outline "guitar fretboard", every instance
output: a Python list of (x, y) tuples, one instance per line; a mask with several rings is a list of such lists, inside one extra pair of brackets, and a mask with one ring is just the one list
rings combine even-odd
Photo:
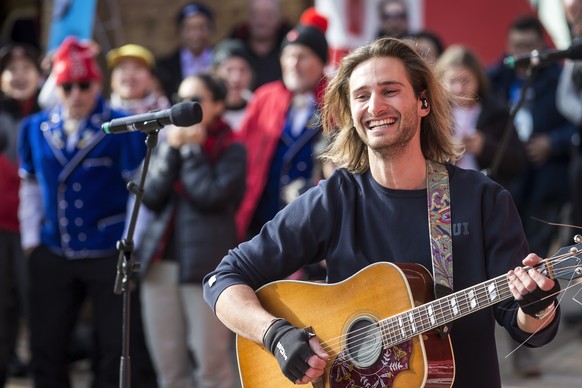
[[(457, 319), (500, 302), (512, 296), (508, 283), (506, 274), (463, 290), (459, 291), (386, 319), (379, 321), (384, 347), (390, 347), (403, 342), (417, 335), (431, 330)], [(546, 266), (542, 265), (540, 272), (546, 272)]]

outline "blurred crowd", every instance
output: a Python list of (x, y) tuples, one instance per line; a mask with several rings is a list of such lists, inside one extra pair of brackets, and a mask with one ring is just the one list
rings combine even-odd
[[(141, 265), (131, 278), (131, 381), (138, 387), (236, 387), (236, 369), (230, 361), (234, 338), (203, 301), (201, 282), (231, 247), (252, 237), (289, 202), (334, 172), (334, 166), (317, 158), (327, 148), (319, 117), (323, 89), (334, 72), (328, 69), (327, 19), (313, 8), (306, 8), (296, 26), (286, 22), (279, 0), (249, 0), (247, 22), (234, 27), (229, 36), (213, 45), (216, 20), (211, 8), (195, 1), (180, 8), (175, 17), (179, 47), (169, 56), (157, 59), (147, 47), (131, 42), (103, 53), (97, 43), (68, 36), (54, 53), (41, 53), (28, 43), (4, 42), (0, 48), (0, 365), (0, 388), (11, 377), (31, 375), (36, 388), (70, 387), (69, 364), (82, 357), (91, 360), (94, 388), (119, 386), (122, 339), (123, 299), (112, 292), (119, 259), (119, 241), (126, 237), (134, 209), (140, 209), (133, 236), (133, 259)], [(582, 226), (582, 144), (582, 61), (506, 64), (502, 58), (548, 48), (544, 27), (535, 16), (518, 17), (507, 29), (506, 49), (494, 66), (484, 66), (474, 48), (457, 44), (445, 46), (436, 31), (409, 31), (406, 1), (383, 0), (378, 3), (378, 38), (389, 36), (407, 40), (432, 66), (438, 78), (449, 89), (455, 137), (466, 148), (458, 166), (482, 171), (512, 192), (532, 251), (545, 258), (556, 245), (569, 245), (574, 229), (564, 232), (550, 223)], [(149, 133), (104, 134), (100, 126), (113, 119), (168, 108), (182, 101), (196, 102), (202, 107), (203, 121), (189, 127), (167, 126), (159, 131), (149, 165), (143, 165)], [(573, 39), (582, 35), (582, 0), (563, 0)], [(514, 359), (517, 372), (531, 376), (543, 373), (525, 347)], [(310, 280), (325, 280), (325, 262), (300, 269), (292, 278)], [(29, 331), (30, 360), (17, 353), (17, 341), (23, 329)], [(141, 206), (127, 189), (127, 182), (138, 183), (147, 170)], [(568, 322), (582, 324), (582, 315), (565, 317)], [(104, 55), (107, 69), (100, 69), (98, 57)]]

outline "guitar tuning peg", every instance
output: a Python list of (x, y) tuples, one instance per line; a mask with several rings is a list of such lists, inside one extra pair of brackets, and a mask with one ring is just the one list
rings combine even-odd
[(576, 234), (573, 239), (576, 244), (582, 243), (582, 235), (578, 234)]

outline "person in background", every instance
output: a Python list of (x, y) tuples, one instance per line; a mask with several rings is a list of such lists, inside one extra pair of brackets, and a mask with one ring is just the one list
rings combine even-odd
[(179, 43), (179, 48), (169, 56), (161, 58), (157, 61), (158, 76), (161, 86), (171, 102), (176, 102), (178, 88), (182, 80), (188, 76), (211, 71), (213, 51), (211, 44), (211, 40), (215, 27), (214, 16), (210, 8), (199, 2), (193, 2), (187, 4), (180, 9), (176, 17), (176, 24), (178, 29)]
[[(557, 110), (577, 126), (578, 130), (572, 138), (572, 153), (570, 167), (571, 194), (570, 198), (572, 210), (570, 223), (578, 228), (582, 227), (582, 140), (582, 61), (566, 60), (560, 78), (556, 98)], [(579, 44), (582, 39), (582, 0), (563, 0), (567, 20), (569, 24), (572, 38)], [(572, 324), (582, 324), (582, 312), (575, 312), (565, 315), (564, 320)], [(580, 229), (575, 229), (574, 233), (580, 233)]]
[(267, 83), (280, 80), (282, 75), (281, 64), (279, 59), (281, 44), (285, 36), (292, 26), (287, 23), (284, 18), (282, 13), (280, 0), (250, 0), (248, 3), (248, 14), (246, 22), (234, 27), (229, 36), (232, 39), (238, 39), (243, 41), (251, 57), (251, 65), (255, 76), (251, 90), (255, 90), (259, 87)]
[[(451, 235), (453, 289), (459, 291), (499, 276), (507, 292), (505, 300), (455, 321), (450, 334), (455, 361), (455, 387), (500, 388), (501, 384), (494, 333), (496, 321), (517, 340), (529, 346), (542, 346), (555, 337), (559, 326), (559, 309), (555, 303), (560, 284), (534, 270), (526, 271), (520, 266), (540, 263), (542, 258), (528, 252), (527, 242), (515, 207), (508, 191), (481, 173), (452, 166), (460, 152), (452, 134), (452, 116), (447, 94), (425, 60), (409, 45), (398, 39), (382, 38), (355, 50), (343, 58), (337, 74), (326, 87), (322, 116), (326, 133), (336, 133), (323, 157), (332, 160), (338, 167), (332, 175), (282, 209), (253, 239), (228, 252), (216, 269), (204, 278), (204, 298), (223, 323), (239, 335), (263, 346), (274, 355), (283, 374), (293, 383), (306, 385), (325, 373), (331, 381), (344, 381), (351, 386), (389, 386), (394, 380), (394, 364), (408, 363), (406, 345), (384, 348), (382, 339), (404, 331), (416, 332), (424, 324), (412, 322), (412, 313), (402, 315), (378, 335), (367, 337), (365, 342), (379, 352), (364, 351), (364, 346), (353, 346), (364, 353), (365, 365), (353, 360), (341, 339), (331, 333), (329, 342), (320, 343), (316, 318), (323, 328), (329, 320), (339, 328), (357, 315), (372, 319), (374, 328), (378, 319), (390, 318), (376, 315), (374, 300), (350, 306), (350, 301), (342, 304), (342, 296), (306, 292), (290, 296), (303, 310), (292, 308), (288, 316), (273, 315), (261, 303), (254, 290), (266, 284), (283, 278), (306, 264), (326, 259), (327, 283), (342, 282), (366, 267), (387, 260), (399, 263), (418, 263), (429, 269), (437, 252), (432, 252), (429, 222), (429, 195), (435, 193), (429, 184), (434, 178), (448, 180), (450, 205), (444, 218), (453, 225), (466, 224), (467, 232)], [(302, 312), (306, 326), (298, 328), (289, 321), (301, 321)], [(359, 329), (370, 322), (353, 320)], [(314, 336), (303, 328), (314, 324)]]
[(128, 44), (118, 48), (114, 48), (107, 53), (106, 58), (108, 67), (111, 74), (111, 88), (110, 105), (116, 109), (124, 110), (133, 115), (145, 113), (154, 110), (165, 109), (169, 107), (170, 103), (165, 95), (160, 95), (156, 87), (157, 81), (154, 72), (156, 68), (155, 60), (153, 54), (146, 48), (142, 46), (134, 44)]
[[(520, 140), (525, 147), (527, 162), (521, 174), (510, 181), (507, 186), (513, 197), (521, 217), (530, 250), (541, 257), (546, 257), (551, 246), (558, 236), (558, 228), (545, 222), (562, 222), (562, 211), (569, 198), (568, 168), (571, 146), (571, 138), (576, 128), (557, 110), (556, 99), (556, 91), (562, 68), (557, 61), (528, 68), (528, 64), (521, 64), (512, 69), (500, 61), (487, 71), (494, 93), (512, 109), (516, 106), (527, 80), (531, 78), (531, 85), (528, 89), (523, 104), (516, 113), (514, 123)], [(507, 48), (505, 55), (517, 55), (545, 49), (544, 33), (542, 24), (536, 17), (527, 16), (517, 18), (510, 27), (507, 36)], [(518, 348), (513, 357), (514, 370), (524, 376), (539, 376), (542, 372), (540, 365), (531, 349), (522, 346)], [(512, 342), (513, 346), (517, 347), (518, 343)]]
[[(112, 49), (106, 55), (106, 60), (110, 75), (110, 81), (111, 93), (109, 102), (112, 108), (124, 111), (131, 115), (143, 114), (150, 111), (167, 109), (171, 106), (166, 95), (160, 92), (157, 86), (158, 81), (155, 75), (156, 65), (153, 54), (145, 47), (135, 44), (128, 44)], [(156, 376), (146, 343), (143, 329), (142, 308), (140, 300), (141, 291), (139, 282), (135, 282), (132, 294), (136, 300), (131, 303), (137, 305), (133, 308), (140, 313), (133, 316), (135, 330), (131, 342), (134, 360), (138, 358), (140, 363), (145, 368), (139, 373), (152, 380), (156, 380)], [(133, 242), (134, 246), (138, 245), (144, 231), (144, 227), (155, 217), (146, 206), (140, 206), (138, 216), (134, 230)], [(131, 195), (128, 201), (126, 226), (122, 236), (127, 236), (130, 221), (135, 202), (135, 196)]]
[[(508, 187), (513, 196), (521, 216), (531, 250), (542, 257), (546, 257), (549, 249), (557, 234), (557, 229), (540, 221), (560, 222), (562, 209), (569, 199), (568, 169), (572, 136), (575, 132), (575, 126), (571, 123), (558, 111), (556, 103), (556, 91), (562, 68), (557, 61), (534, 68), (532, 74), (532, 83), (526, 95), (524, 103), (515, 116), (515, 126), (520, 139), (525, 145), (528, 164), (525, 170)], [(516, 55), (528, 53), (535, 49), (543, 51), (546, 47), (541, 22), (535, 17), (525, 16), (515, 20), (508, 31), (506, 55)], [(528, 65), (519, 65), (514, 68), (507, 67), (501, 61), (487, 71), (494, 93), (511, 107), (515, 106), (528, 76)]]
[[(154, 74), (156, 64), (152, 53), (145, 47), (134, 44), (128, 44), (109, 51), (106, 56), (107, 64), (111, 74), (111, 88), (110, 105), (115, 109), (122, 110), (132, 115), (142, 114), (150, 111), (168, 109), (170, 105), (169, 99), (156, 88), (157, 80)], [(139, 211), (138, 218), (134, 232), (134, 245), (138, 244), (143, 232), (142, 228), (152, 216), (146, 207), (142, 206)], [(128, 213), (134, 209), (135, 197), (131, 196), (128, 203)], [(128, 224), (123, 235), (127, 234)]]
[(223, 41), (215, 47), (213, 62), (213, 72), (225, 81), (227, 88), (227, 96), (225, 102), (225, 110), (223, 114), (223, 118), (236, 133), (239, 129), (242, 118), (249, 102), (253, 95), (251, 87), (254, 76), (249, 52), (241, 41), (228, 39)]
[(501, 141), (507, 129), (511, 131), (510, 143), (502, 156), (493, 178), (502, 185), (506, 185), (521, 173), (526, 163), (525, 147), (520, 141), (513, 125), (509, 120), (509, 109), (490, 91), (490, 84), (484, 69), (475, 53), (467, 47), (455, 44), (447, 48), (438, 60), (434, 68), (436, 76), (448, 89), (451, 93), (455, 138), (465, 150), (463, 156), (456, 162), (457, 166), (467, 169), (472, 169), (485, 172), (490, 169), (499, 152)]
[[(203, 115), (201, 123), (185, 128), (169, 126), (165, 137), (154, 155), (145, 188), (143, 203), (156, 214), (148, 226), (135, 254), (141, 262), (142, 276), (142, 297), (146, 334), (158, 375), (159, 388), (235, 388), (234, 370), (230, 354), (232, 338), (228, 330), (205, 305), (202, 295), (201, 281), (204, 275), (213, 269), (228, 250), (236, 245), (235, 213), (245, 191), (246, 153), (243, 144), (236, 141), (230, 127), (222, 119), (227, 92), (224, 82), (215, 76), (202, 74), (188, 77), (181, 83), (178, 93), (182, 100), (196, 101), (202, 106)], [(196, 369), (190, 358), (194, 357)]]
[(403, 38), (407, 36), (409, 32), (408, 12), (405, 0), (380, 0), (378, 4), (379, 30), (377, 34), (377, 38), (386, 37), (390, 37)]
[[(19, 173), (21, 178), (19, 216), (22, 246), (27, 257), (30, 286), (30, 336), (32, 373), (35, 388), (70, 387), (69, 370), (69, 347), (72, 332), (80, 310), (87, 298), (91, 303), (96, 349), (93, 361), (93, 387), (119, 387), (122, 338), (123, 298), (113, 292), (118, 260), (117, 244), (124, 229), (128, 196), (127, 183), (141, 163), (145, 153), (144, 135), (137, 133), (107, 135), (100, 129), (103, 123), (123, 116), (122, 112), (111, 109), (102, 96), (102, 74), (96, 62), (91, 46), (72, 37), (67, 37), (54, 54), (52, 71), (55, 79), (58, 104), (53, 109), (42, 111), (24, 119), (19, 130), (18, 144)], [(155, 382), (143, 378), (140, 372), (142, 367), (136, 358), (131, 365), (132, 382), (138, 387), (155, 387)], [(132, 315), (139, 311), (131, 310)]]
[[(171, 106), (168, 98), (157, 89), (157, 80), (154, 74), (156, 66), (154, 56), (147, 48), (134, 44), (128, 44), (118, 48), (114, 48), (107, 53), (106, 58), (111, 77), (111, 88), (110, 105), (115, 109), (122, 110), (132, 115), (142, 114), (150, 111), (167, 109)], [(146, 224), (150, 216), (146, 207), (141, 207), (138, 215), (139, 219), (136, 225), (135, 234), (133, 240), (136, 245), (139, 241), (142, 232), (141, 227)], [(133, 209), (135, 197), (131, 195), (128, 205), (128, 212)], [(127, 234), (127, 225), (123, 235)]]
[[(38, 102), (42, 110), (46, 110), (54, 108), (59, 102), (57, 97), (55, 77), (52, 72), (52, 57), (56, 51), (54, 50), (44, 53), (41, 60), (41, 67), (44, 80), (38, 97)], [(83, 43), (88, 45), (95, 54), (96, 58), (101, 52), (101, 47), (95, 40), (88, 40)]]
[(37, 49), (25, 43), (10, 43), (0, 47), (0, 191), (2, 195), (0, 206), (0, 387), (3, 387), (8, 376), (21, 377), (27, 373), (27, 365), (21, 360), (16, 351), (16, 345), (22, 322), (28, 318), (26, 304), (27, 285), (23, 254), (21, 250), (18, 216), (17, 217), (19, 187), (18, 166), (16, 154), (18, 128), (23, 118), (40, 110), (37, 99), (41, 83), (41, 72)]
[(266, 221), (270, 220), (287, 202), (285, 192), (289, 188), (295, 192), (302, 192), (302, 188), (311, 187), (321, 174), (313, 152), (321, 138), (321, 129), (317, 115), (321, 94), (326, 81), (324, 71), (328, 56), (328, 47), (325, 35), (328, 20), (316, 12), (314, 8), (309, 8), (303, 13), (297, 26), (288, 33), (282, 44), (280, 61), (283, 72), (282, 80), (266, 84), (256, 90), (243, 119), (239, 133), (248, 150), (247, 190), (237, 216), (239, 238), (243, 240), (256, 234)]
[(406, 39), (409, 39), (413, 41), (413, 47), (415, 47), (421, 56), (425, 58), (429, 64), (434, 65), (445, 49), (445, 47), (440, 37), (436, 33), (426, 30), (416, 32), (406, 35)]

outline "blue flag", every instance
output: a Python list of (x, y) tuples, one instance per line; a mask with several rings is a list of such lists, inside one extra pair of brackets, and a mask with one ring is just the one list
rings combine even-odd
[(80, 40), (88, 40), (92, 38), (95, 13), (96, 4), (96, 0), (54, 0), (48, 44), (48, 51), (53, 51), (59, 46), (66, 37), (71, 35), (76, 37)]

